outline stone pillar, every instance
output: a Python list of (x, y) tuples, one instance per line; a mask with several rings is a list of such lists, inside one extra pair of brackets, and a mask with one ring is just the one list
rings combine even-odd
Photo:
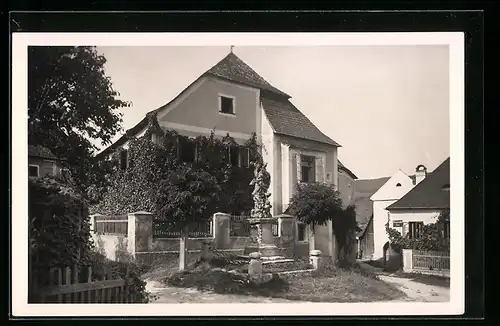
[(311, 250), (310, 253), (310, 262), (313, 267), (314, 270), (318, 271), (321, 267), (322, 252), (319, 250)]
[(230, 242), (230, 215), (225, 213), (219, 213), (214, 213), (213, 220), (213, 234), (215, 246), (218, 249), (228, 249)]
[(148, 212), (140, 211), (142, 212), (128, 213), (128, 223), (127, 248), (130, 254), (135, 258), (137, 252), (146, 252), (150, 251), (152, 247), (153, 231), (152, 220), (153, 222), (153, 215)]
[(208, 240), (203, 240), (202, 242), (201, 255), (201, 259), (203, 266), (204, 269), (209, 269), (210, 265), (210, 261), (212, 257), (210, 250), (210, 246), (212, 243), (212, 241)]
[(403, 271), (407, 273), (411, 273), (413, 269), (412, 263), (413, 265), (412, 257), (413, 251), (410, 249), (404, 249), (402, 250), (403, 260)]
[(89, 216), (89, 224), (91, 234), (96, 232), (96, 219), (97, 217), (101, 217), (104, 215), (98, 214), (94, 214)]
[(290, 215), (283, 214), (276, 217), (279, 219), (280, 229), (281, 233), (280, 234), (280, 248), (284, 249), (284, 253), (285, 257), (294, 257), (295, 249), (295, 228), (294, 230), (295, 218)]
[(248, 268), (248, 273), (252, 281), (260, 283), (262, 279), (262, 267), (261, 254), (258, 252), (253, 252), (249, 254), (250, 260)]
[(263, 259), (280, 256), (280, 252), (279, 248), (275, 245), (274, 241), (274, 237), (272, 231), (272, 225), (276, 223), (277, 219), (278, 218), (273, 217), (269, 218), (250, 219), (252, 234), (251, 238), (254, 239), (244, 250), (244, 254), (247, 255), (253, 252), (259, 252)]

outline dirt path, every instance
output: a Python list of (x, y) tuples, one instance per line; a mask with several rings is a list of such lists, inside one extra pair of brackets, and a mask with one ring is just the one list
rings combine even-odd
[(255, 297), (242, 295), (219, 294), (210, 292), (202, 292), (195, 289), (191, 289), (166, 287), (159, 282), (150, 280), (147, 280), (146, 290), (153, 294), (158, 298), (152, 303), (296, 303), (299, 301), (294, 301), (276, 298)]
[(380, 279), (386, 282), (391, 283), (397, 286), (407, 295), (409, 300), (405, 301), (432, 302), (446, 302), (450, 300), (449, 288), (438, 286), (425, 284), (415, 281), (410, 278), (405, 278), (394, 276), (383, 275), (379, 275)]
[(383, 272), (380, 268), (377, 268), (361, 262), (360, 266), (364, 269), (368, 270), (377, 274), (380, 279), (388, 283), (394, 284), (408, 296), (404, 301), (431, 302), (446, 302), (450, 300), (450, 291), (449, 286), (431, 285), (420, 282), (415, 278), (398, 276), (397, 274), (391, 274)]

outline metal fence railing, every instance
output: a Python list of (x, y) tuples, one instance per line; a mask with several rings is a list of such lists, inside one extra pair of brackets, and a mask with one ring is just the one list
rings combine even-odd
[(448, 252), (443, 252), (427, 251), (413, 250), (412, 257), (412, 265), (413, 269), (424, 269), (441, 271), (442, 270), (450, 270), (450, 258)]
[(128, 235), (128, 219), (126, 215), (118, 215), (116, 216), (97, 216), (95, 222), (95, 233), (103, 235)]
[[(153, 238), (180, 238), (181, 233), (172, 229), (167, 221), (153, 220)], [(196, 238), (213, 237), (213, 221), (209, 219), (209, 221), (195, 225), (189, 226), (189, 238)]]

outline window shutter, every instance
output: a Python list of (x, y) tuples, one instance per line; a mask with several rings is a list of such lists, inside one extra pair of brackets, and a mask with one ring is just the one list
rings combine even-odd
[(301, 158), (300, 154), (295, 154), (296, 166), (296, 182), (294, 179), (294, 183), (300, 182), (302, 181), (301, 164)]
[(315, 181), (318, 182), (322, 183), (324, 182), (324, 178), (323, 159), (320, 157), (316, 157), (315, 160)]

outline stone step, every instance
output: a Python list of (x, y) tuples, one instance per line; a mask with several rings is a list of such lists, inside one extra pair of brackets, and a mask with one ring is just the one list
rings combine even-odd
[(274, 264), (283, 263), (294, 262), (294, 259), (277, 259), (275, 260), (263, 260), (262, 262), (263, 266), (265, 264)]

